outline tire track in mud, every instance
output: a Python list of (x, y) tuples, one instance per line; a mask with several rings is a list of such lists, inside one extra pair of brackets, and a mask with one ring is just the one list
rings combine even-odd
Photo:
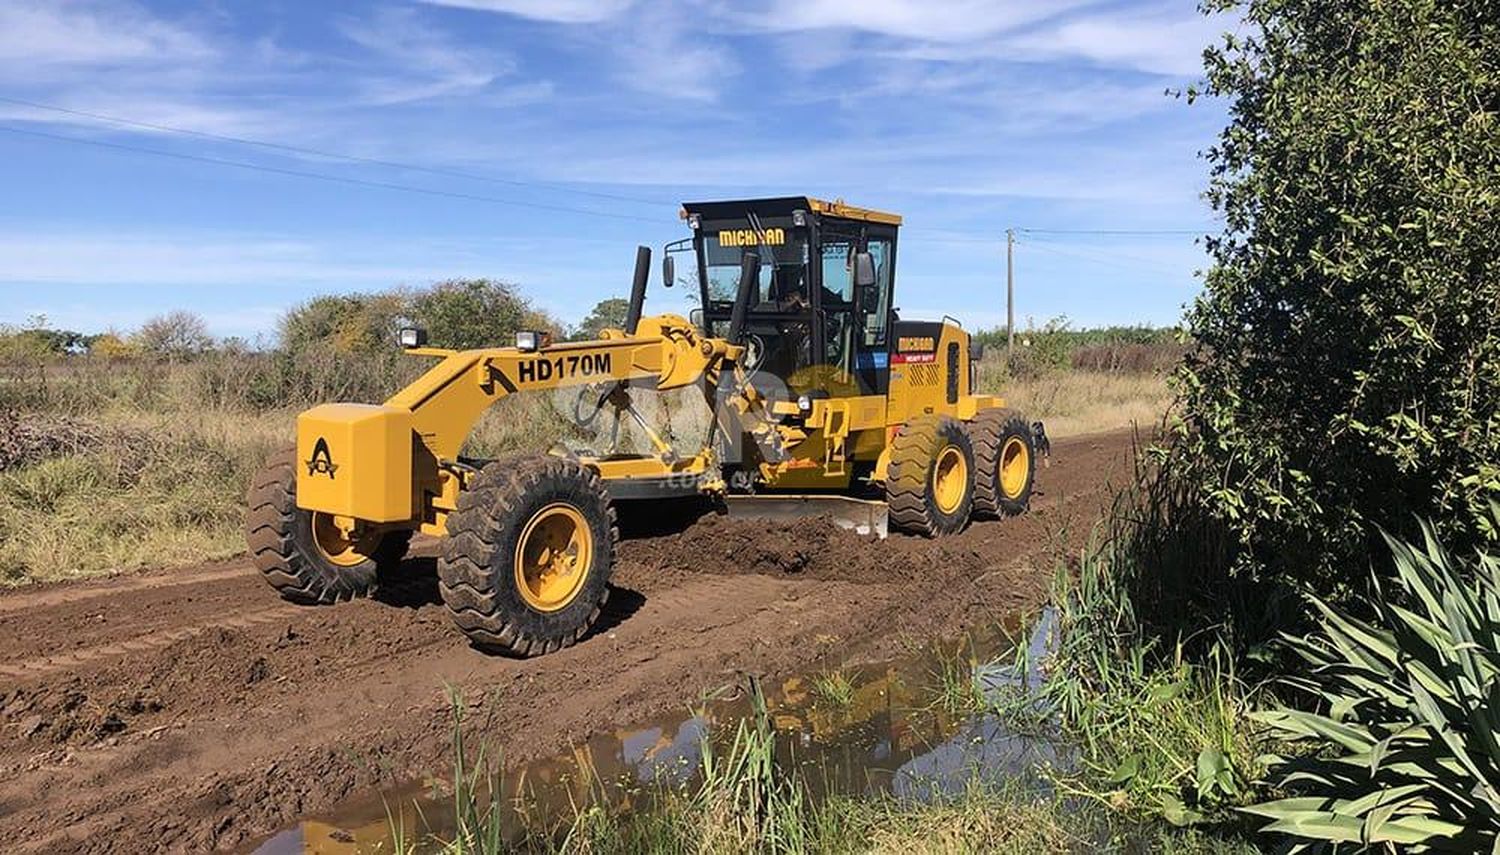
[(28, 679), (89, 665), (104, 659), (129, 655), (137, 655), (167, 647), (214, 629), (245, 629), (297, 616), (306, 612), (304, 608), (289, 604), (192, 625), (140, 635), (123, 641), (15, 662), (0, 663), (0, 675), (17, 679)]
[(72, 604), (103, 597), (113, 597), (139, 591), (151, 591), (252, 576), (257, 572), (247, 564), (237, 564), (221, 569), (174, 573), (158, 571), (154, 573), (72, 583), (52, 583), (38, 591), (24, 591), (18, 595), (0, 596), (0, 614)]

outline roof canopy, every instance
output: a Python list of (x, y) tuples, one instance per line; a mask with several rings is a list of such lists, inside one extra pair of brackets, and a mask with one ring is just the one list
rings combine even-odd
[(766, 216), (788, 216), (795, 210), (805, 210), (826, 216), (893, 225), (899, 225), (902, 221), (899, 215), (848, 205), (839, 199), (831, 202), (804, 196), (739, 200), (728, 200), (684, 203), (681, 214), (684, 218), (691, 212), (709, 219), (724, 219), (741, 217), (748, 208)]

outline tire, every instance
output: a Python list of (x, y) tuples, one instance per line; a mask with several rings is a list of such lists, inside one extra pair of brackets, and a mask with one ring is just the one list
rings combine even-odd
[[(1028, 509), (1034, 485), (1036, 454), (1031, 426), (1021, 414), (1011, 409), (989, 408), (980, 411), (966, 426), (971, 437), (977, 461), (974, 510), (976, 515), (992, 519), (1021, 514)], [(1007, 466), (1013, 467), (1007, 477)]]
[(295, 501), (297, 460), (294, 448), (272, 455), (264, 469), (254, 477), (247, 495), (246, 540), (254, 564), (284, 599), (304, 605), (328, 604), (372, 594), (380, 583), (398, 568), (406, 552), (412, 533), (408, 530), (392, 530), (367, 536), (336, 555), (320, 544), (318, 532), (323, 533), (325, 543), (335, 536), (330, 517), (298, 508)]
[(617, 535), (616, 517), (599, 475), (573, 461), (544, 455), (488, 464), (460, 496), (457, 509), (448, 519), (448, 532), (438, 564), (441, 596), (454, 623), (482, 650), (520, 657), (543, 655), (573, 644), (595, 623), (607, 598)]
[[(929, 537), (955, 533), (963, 529), (969, 519), (974, 499), (975, 456), (971, 441), (961, 422), (949, 416), (919, 416), (903, 426), (893, 440), (886, 487), (890, 526), (898, 531)], [(953, 468), (961, 464), (963, 472), (955, 472)]]

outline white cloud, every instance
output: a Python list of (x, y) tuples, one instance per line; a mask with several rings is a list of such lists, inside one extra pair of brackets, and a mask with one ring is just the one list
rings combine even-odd
[(619, 78), (633, 89), (654, 96), (704, 102), (715, 100), (722, 85), (739, 73), (739, 65), (729, 47), (719, 38), (689, 29), (680, 14), (669, 10), (657, 9), (632, 16), (627, 27), (606, 34), (606, 39), (614, 46)]
[[(771, 0), (766, 8), (730, 15), (740, 21), (773, 30), (851, 29), (900, 38), (949, 42), (970, 42), (1040, 21), (1082, 4), (1088, 0), (1051, 0), (1047, 2), (1016, 3), (993, 0), (865, 0), (857, 4), (842, 0)], [(733, 7), (726, 5), (720, 8), (727, 11)]]
[(400, 104), (440, 97), (480, 92), (501, 77), (514, 71), (515, 63), (508, 55), (492, 50), (478, 50), (458, 43), (444, 33), (425, 24), (412, 10), (387, 8), (370, 17), (345, 21), (341, 28), (346, 38), (380, 58), (382, 70), (374, 77), (360, 83), (363, 101), (373, 105)]
[(524, 18), (561, 23), (596, 23), (614, 18), (634, 4), (632, 0), (419, 0), (428, 4), (508, 14)]
[(197, 35), (173, 23), (158, 19), (131, 3), (100, 0), (9, 0), (0, 5), (0, 64), (10, 67), (9, 74), (24, 73), (29, 76), (55, 66), (111, 66), (125, 64), (161, 65), (188, 60), (200, 60), (213, 56), (214, 50)]
[(1144, 11), (1117, 11), (1083, 16), (1049, 25), (1007, 41), (1005, 47), (1017, 52), (1021, 58), (1060, 59), (1079, 58), (1102, 66), (1178, 76), (1194, 75), (1201, 71), (1201, 54), (1204, 47), (1217, 40), (1217, 36), (1233, 24), (1228, 16), (1204, 16), (1187, 7), (1173, 6)]

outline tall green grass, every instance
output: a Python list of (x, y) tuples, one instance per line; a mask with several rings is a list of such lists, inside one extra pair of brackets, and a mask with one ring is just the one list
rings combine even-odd
[(1106, 807), (1057, 792), (1042, 792), (1019, 785), (986, 786), (977, 782), (932, 802), (905, 801), (875, 792), (814, 798), (810, 771), (780, 744), (758, 684), (752, 682), (750, 715), (701, 738), (695, 781), (685, 787), (660, 786), (625, 810), (610, 803), (600, 788), (559, 822), (528, 825), (512, 794), (503, 793), (494, 764), (497, 754), (459, 735), (469, 719), (461, 697), (453, 697), (453, 804), (442, 817), (443, 832), (409, 827), (395, 810), (390, 813), (388, 839), (398, 854), (495, 855), (502, 852), (569, 853), (700, 853), (707, 855), (898, 852), (905, 853), (993, 852), (1032, 855), (1039, 852), (1134, 852), (1239, 853), (1253, 851), (1240, 841), (1139, 822)]

